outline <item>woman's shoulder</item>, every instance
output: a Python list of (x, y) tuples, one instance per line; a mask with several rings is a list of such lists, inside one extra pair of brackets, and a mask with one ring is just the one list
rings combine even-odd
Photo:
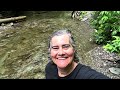
[(78, 64), (79, 71), (77, 75), (77, 78), (82, 79), (110, 79), (108, 77), (101, 73), (93, 69), (89, 66), (84, 65), (80, 64)]
[(45, 69), (48, 70), (52, 70), (57, 68), (57, 66), (51, 61), (49, 62), (48, 62)]
[(56, 79), (57, 77), (57, 67), (54, 63), (50, 61), (50, 63), (49, 61), (45, 68), (45, 75), (46, 73), (45, 77), (46, 75), (46, 79)]

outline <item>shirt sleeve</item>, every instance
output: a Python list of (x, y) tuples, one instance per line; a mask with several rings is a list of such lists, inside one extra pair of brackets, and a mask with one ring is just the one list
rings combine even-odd
[(80, 69), (78, 74), (77, 77), (77, 78), (82, 79), (111, 79), (105, 75), (101, 73), (96, 71), (96, 70), (93, 69), (88, 66), (83, 65)]

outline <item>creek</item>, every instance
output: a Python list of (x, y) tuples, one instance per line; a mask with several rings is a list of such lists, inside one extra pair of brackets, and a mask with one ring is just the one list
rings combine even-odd
[[(31, 78), (37, 79), (41, 79), (45, 78), (45, 74), (44, 70), (46, 65), (48, 61), (48, 39), (52, 32), (53, 32), (60, 29), (70, 29), (73, 34), (76, 42), (76, 46), (78, 54), (78, 56), (82, 59), (80, 59), (82, 63), (87, 62), (88, 58), (86, 60), (85, 55), (85, 54), (96, 47), (96, 45), (92, 40), (92, 34), (93, 30), (90, 26), (90, 25), (84, 22), (77, 20), (71, 18), (71, 11), (42, 11), (44, 12), (36, 11), (26, 11), (26, 14), (25, 14), (27, 17), (25, 21), (20, 22), (16, 23), (9, 28), (8, 29), (4, 28), (5, 29), (0, 29), (0, 78), (17, 79), (15, 78), (23, 79), (21, 78), (33, 79)], [(90, 59), (88, 62), (90, 63)]]

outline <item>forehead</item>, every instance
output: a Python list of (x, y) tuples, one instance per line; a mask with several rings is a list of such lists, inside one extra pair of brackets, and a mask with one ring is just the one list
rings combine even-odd
[(68, 34), (63, 34), (65, 35), (55, 36), (51, 39), (51, 43), (54, 44), (69, 44), (69, 39), (70, 39)]

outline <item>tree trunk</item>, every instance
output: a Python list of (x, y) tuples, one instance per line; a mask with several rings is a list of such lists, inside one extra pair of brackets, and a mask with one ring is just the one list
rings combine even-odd
[(25, 16), (20, 16), (18, 17), (14, 17), (2, 19), (0, 19), (0, 23), (12, 22), (13, 21), (24, 19), (27, 17)]

